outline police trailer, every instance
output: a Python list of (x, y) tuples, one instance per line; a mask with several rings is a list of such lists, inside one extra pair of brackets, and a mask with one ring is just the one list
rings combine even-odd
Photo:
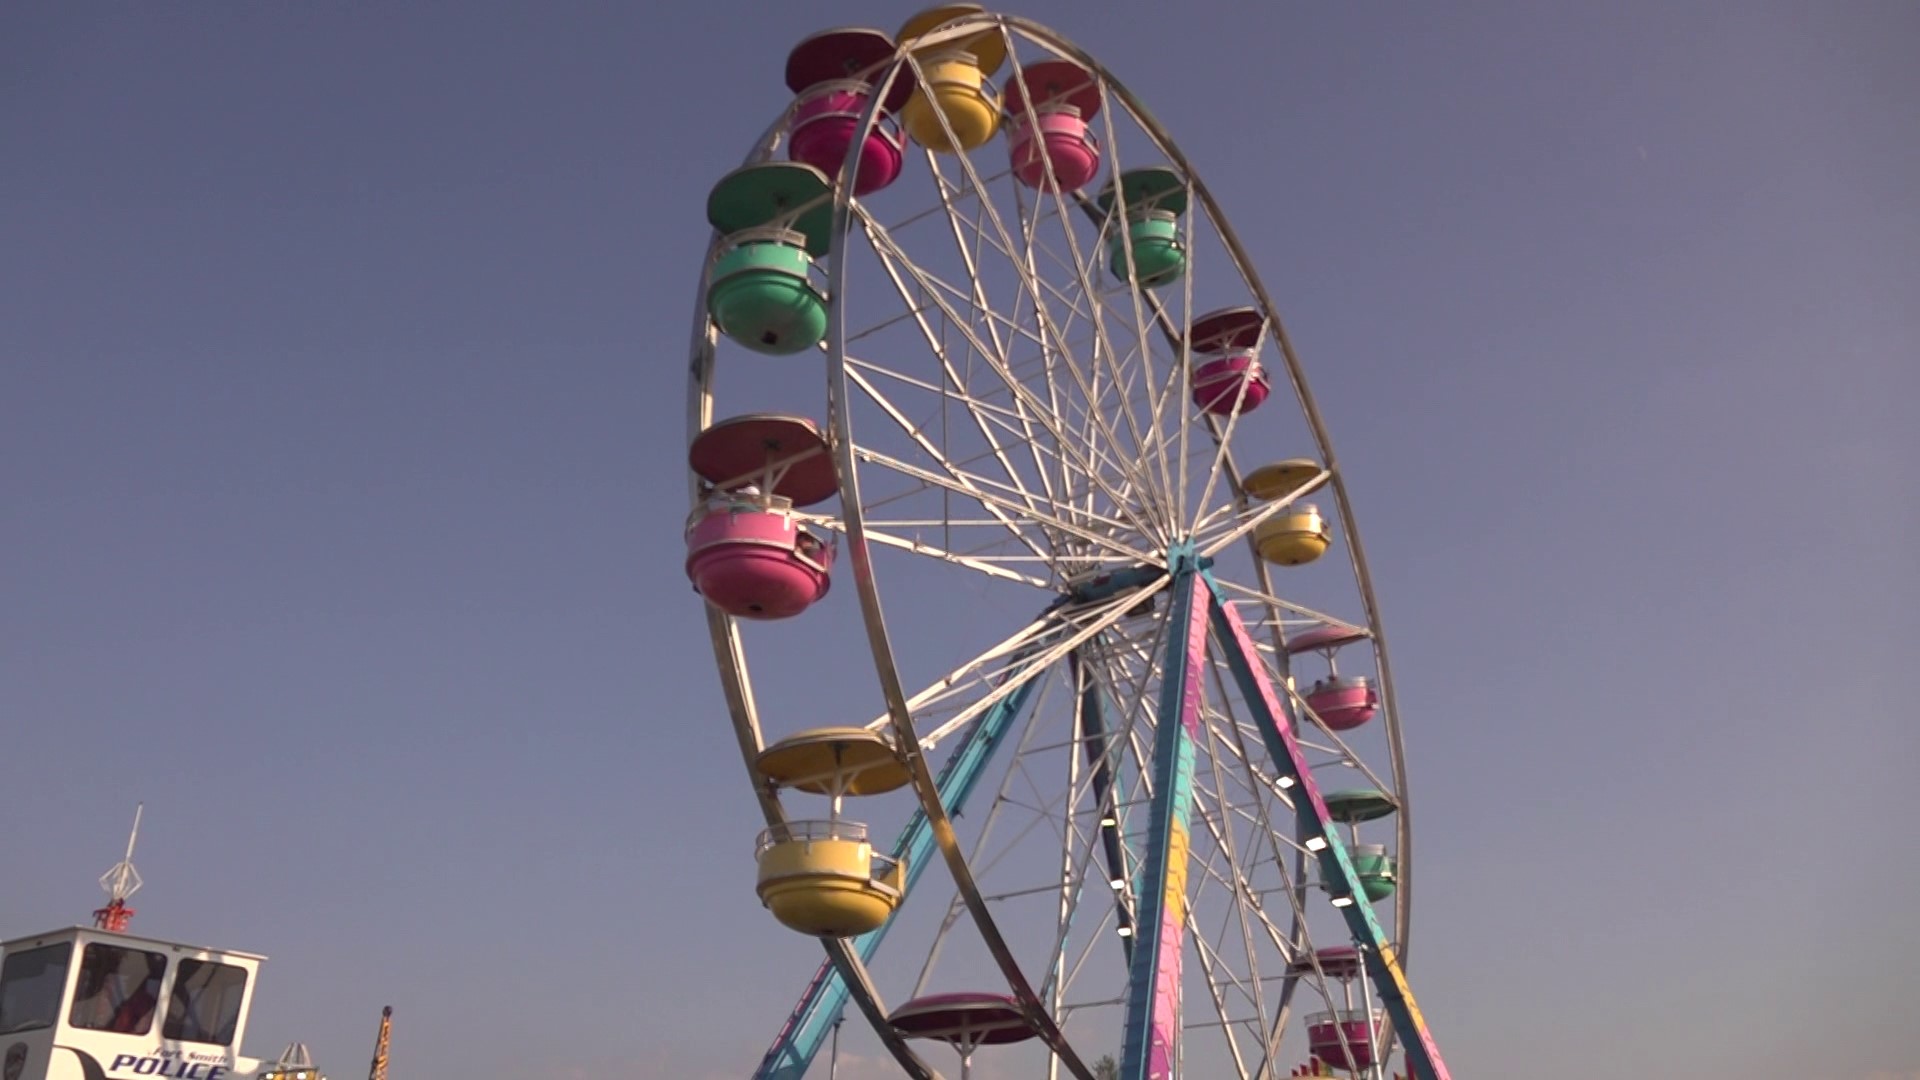
[(137, 810), (124, 858), (99, 879), (109, 903), (94, 912), (94, 927), (72, 927), (0, 943), (0, 1080), (105, 1080), (109, 1078), (162, 1077), (172, 1080), (250, 1080), (261, 1062), (239, 1056), (261, 956), (136, 936), (126, 930), (136, 911), (126, 903), (143, 883), (132, 862), (143, 807)]
[(173, 1080), (250, 1080), (261, 1062), (239, 1056), (261, 955), (175, 943), (97, 928), (73, 927), (0, 943), (0, 1080), (104, 1080), (108, 1078), (161, 1077)]

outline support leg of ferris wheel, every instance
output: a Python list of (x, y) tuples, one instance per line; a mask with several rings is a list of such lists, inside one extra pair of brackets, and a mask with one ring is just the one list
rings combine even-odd
[(1193, 779), (1207, 638), (1207, 595), (1197, 588), (1197, 555), (1189, 543), (1169, 552), (1169, 572), (1173, 578), (1167, 625), (1167, 654), (1164, 658), (1152, 762), (1154, 784), (1145, 857), (1137, 887), (1140, 914), (1130, 960), (1123, 1053), (1119, 1076), (1124, 1080), (1144, 1080), (1175, 1076), (1180, 1019), (1179, 1000), (1186, 906), (1189, 844), (1188, 826), (1193, 800)]
[[(830, 1037), (849, 997), (848, 985), (830, 959), (819, 968), (754, 1074), (755, 1080), (800, 1080)], [(1014, 722), (1021, 714), (1039, 680), (1029, 679), (992, 706), (966, 733), (936, 781), (943, 803), (951, 814), (959, 814)], [(891, 853), (908, 866), (902, 901), (933, 859), (934, 837), (924, 812), (916, 810), (896, 841)], [(898, 911), (881, 926), (853, 940), (852, 945), (862, 962), (872, 962)]]
[(1404, 1050), (1412, 1080), (1451, 1080), (1387, 935), (1364, 899), (1362, 884), (1293, 732), (1292, 713), (1274, 689), (1259, 662), (1244, 623), (1212, 576), (1203, 573), (1217, 635), (1224, 647), (1225, 657), (1281, 779), (1291, 782), (1293, 804), (1309, 848), (1316, 848), (1324, 880), (1338, 883), (1343, 893), (1334, 899), (1364, 960), (1367, 976), (1378, 992)]

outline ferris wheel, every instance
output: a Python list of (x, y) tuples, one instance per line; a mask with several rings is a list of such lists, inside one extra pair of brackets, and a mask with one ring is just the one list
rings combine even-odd
[(1174, 144), (1126, 89), (1086, 53), (1046, 27), (965, 4), (919, 13), (897, 31), (830, 29), (799, 42), (785, 63), (790, 103), (706, 204), (715, 236), (702, 272), (690, 362), (687, 574), (700, 597), (740, 752), (767, 825), (756, 847), (758, 896), (776, 920), (825, 947), (756, 1075), (796, 1078), (837, 1047), (845, 1018), (912, 1077), (935, 1077), (951, 1046), (963, 1077), (979, 1055), (1016, 1074), (1082, 1077), (1357, 1075), (1448, 1076), (1405, 978), (1412, 849), (1405, 760), (1376, 604), (1335, 455), (1275, 310), (1219, 208)]

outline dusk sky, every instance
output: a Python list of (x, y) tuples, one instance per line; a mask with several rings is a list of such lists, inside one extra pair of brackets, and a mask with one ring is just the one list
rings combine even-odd
[[(820, 957), (818, 947), (775, 924), (754, 898), (752, 844), (759, 827), (683, 560), (686, 333), (708, 239), (704, 197), (787, 102), (781, 67), (792, 43), (826, 25), (897, 26), (915, 6), (892, 3), (26, 3), (0, 6), (0, 857), (0, 939), (84, 921), (144, 799), (136, 931), (268, 954), (247, 1052), (306, 1041), (335, 1080), (364, 1070), (382, 1005), (395, 1006), (395, 1079), (748, 1076)], [(1411, 981), (1455, 1076), (1480, 1080), (1723, 1077), (1747, 1080), (1912, 1080), (1920, 1075), (1920, 856), (1915, 654), (1920, 648), (1920, 7), (1901, 2), (1371, 5), (1035, 0), (1010, 9), (1075, 38), (1144, 100), (1210, 186), (1275, 296), (1340, 451), (1391, 635), (1418, 822)]]

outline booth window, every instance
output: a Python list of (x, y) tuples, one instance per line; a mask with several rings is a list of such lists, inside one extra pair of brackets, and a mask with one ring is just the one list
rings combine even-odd
[(163, 954), (96, 942), (85, 945), (68, 1024), (81, 1029), (142, 1036), (150, 1032), (160, 998), (160, 988), (167, 962)]
[(0, 1035), (4, 1035), (52, 1026), (58, 1017), (72, 947), (70, 941), (9, 954), (0, 965)]
[(246, 992), (247, 972), (239, 967), (215, 962), (186, 959), (179, 962), (162, 1034), (167, 1039), (227, 1046), (233, 1043)]

